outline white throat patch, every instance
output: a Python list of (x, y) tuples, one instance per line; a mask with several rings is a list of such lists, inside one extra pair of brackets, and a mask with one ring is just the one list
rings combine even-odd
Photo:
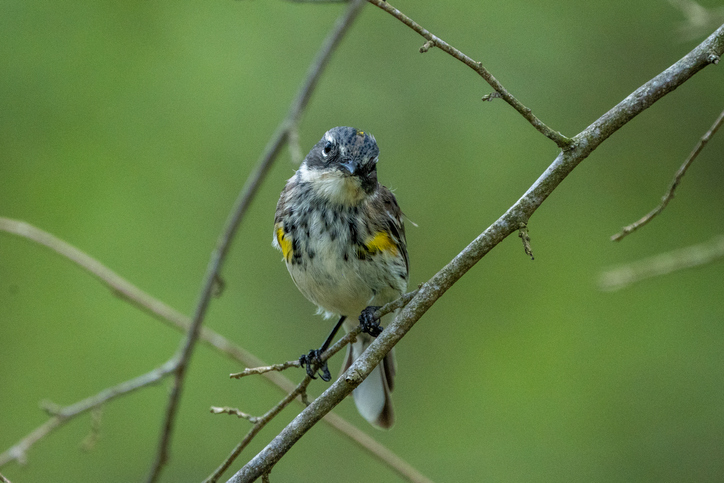
[(315, 193), (333, 203), (344, 205), (353, 205), (358, 203), (364, 198), (365, 194), (361, 187), (358, 179), (352, 176), (346, 176), (341, 172), (335, 169), (329, 170), (325, 170), (309, 169), (304, 163), (298, 171), (301, 180), (310, 184)]

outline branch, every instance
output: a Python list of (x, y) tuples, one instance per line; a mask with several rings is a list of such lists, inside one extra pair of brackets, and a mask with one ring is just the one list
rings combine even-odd
[(592, 151), (612, 134), (667, 93), (675, 89), (696, 73), (711, 63), (716, 63), (724, 51), (724, 24), (706, 40), (675, 64), (638, 89), (575, 137), (573, 148), (561, 152), (547, 169), (517, 202), (424, 285), (410, 303), (400, 312), (396, 318), (339, 379), (301, 413), (259, 453), (228, 481), (233, 483), (251, 482), (268, 472), (305, 433), (336, 405), (352, 392), (392, 348), (440, 297), (486, 254), (505, 238), (519, 229), (522, 223), (526, 224), (535, 211), (575, 167), (587, 157)]
[(420, 49), (420, 53), (426, 53), (431, 47), (436, 47), (457, 59), (475, 71), (498, 93), (500, 97), (522, 115), (534, 128), (556, 143), (559, 148), (566, 149), (571, 146), (572, 140), (549, 127), (534, 115), (531, 109), (525, 106), (511, 94), (504, 87), (483, 65), (433, 34), (392, 6), (385, 0), (367, 0), (372, 4), (387, 12), (402, 22), (427, 40)]
[(177, 362), (173, 386), (170, 392), (166, 414), (160, 437), (156, 458), (147, 481), (151, 483), (156, 481), (168, 457), (168, 450), (179, 401), (183, 386), (185, 372), (203, 321), (222, 265), (236, 231), (259, 187), (288, 137), (290, 127), (295, 126), (307, 104), (321, 74), (337, 46), (364, 4), (364, 0), (352, 0), (347, 8), (337, 20), (333, 28), (325, 40), (310, 67), (303, 85), (293, 102), (287, 116), (282, 122), (261, 157), (256, 168), (241, 191), (232, 209), (209, 262), (199, 298), (191, 324), (186, 337), (174, 358)]
[(294, 400), (298, 397), (306, 393), (306, 389), (312, 380), (310, 376), (306, 375), (302, 382), (288, 395), (261, 417), (251, 419), (249, 420), (255, 424), (240, 443), (235, 447), (227, 458), (222, 463), (203, 483), (215, 483), (222, 474), (226, 471), (239, 455), (248, 445), (253, 438), (278, 414)]
[[(76, 264), (93, 275), (114, 293), (130, 303), (146, 311), (171, 327), (185, 333), (191, 323), (189, 318), (159, 300), (152, 297), (101, 263), (84, 252), (47, 232), (25, 222), (0, 217), (0, 230), (19, 236), (47, 247)], [(407, 463), (390, 450), (338, 415), (331, 413), (322, 420), (354, 442), (404, 477), (413, 482), (424, 482), (429, 481)], [(0, 455), (0, 467), (14, 459), (23, 464), (27, 452), (35, 443), (80, 413), (66, 416), (62, 422), (53, 417), (37, 428), (11, 448)], [(262, 366), (266, 365), (262, 360), (210, 329), (202, 327), (200, 339), (218, 351), (248, 367)], [(295, 390), (294, 383), (276, 371), (262, 374), (266, 379), (288, 394)], [(379, 312), (379, 317), (401, 307), (412, 299), (417, 291), (413, 291), (381, 308)]]
[(606, 270), (600, 277), (599, 286), (603, 291), (614, 291), (622, 289), (632, 284), (646, 279), (669, 274), (673, 272), (708, 264), (724, 256), (724, 236), (720, 235), (708, 242), (661, 254), (628, 264)]
[[(256, 434), (282, 410), (298, 397), (304, 397), (307, 387), (312, 380), (312, 376), (306, 375), (302, 382), (289, 394), (274, 407), (261, 417), (256, 418), (231, 408), (212, 408), (212, 412), (235, 414), (251, 421), (254, 426), (220, 466), (203, 483), (214, 483), (229, 467)], [(319, 357), (323, 363), (354, 340), (361, 332), (361, 327), (357, 326), (346, 334), (330, 347)], [(302, 364), (298, 360), (270, 366), (249, 369), (237, 374), (230, 374), (231, 378), (240, 378), (255, 374), (263, 374), (273, 371), (280, 371), (290, 367), (298, 367)], [(421, 483), (432, 483), (428, 479), (406, 463), (394, 456), (397, 471), (409, 481)], [(378, 309), (374, 314), (376, 319), (405, 306), (413, 298), (417, 290), (406, 294)], [(365, 435), (360, 430), (358, 435)]]
[(26, 453), (31, 446), (51, 432), (73, 418), (87, 411), (98, 407), (115, 398), (135, 391), (146, 386), (157, 383), (176, 369), (170, 360), (158, 368), (136, 378), (106, 389), (95, 395), (68, 406), (49, 410), (52, 417), (19, 442), (0, 455), (0, 466), (14, 460), (24, 464), (26, 458)]
[(661, 203), (646, 215), (637, 221), (623, 228), (621, 232), (611, 237), (611, 241), (620, 241), (626, 236), (641, 227), (645, 225), (665, 209), (668, 204), (674, 197), (676, 189), (689, 167), (710, 139), (717, 131), (724, 121), (724, 111), (721, 113), (707, 133), (702, 136), (688, 157), (679, 169), (666, 193), (662, 198)]
[[(230, 374), (230, 378), (237, 379), (252, 375), (260, 375), (275, 371), (279, 372), (292, 367), (302, 367), (302, 363), (298, 360), (265, 366), (250, 367), (241, 372)], [(376, 320), (380, 320), (383, 316), (402, 308), (410, 302), (420, 289), (416, 289), (381, 307), (376, 310), (373, 315)], [(320, 360), (323, 362), (329, 359), (357, 336), (362, 331), (359, 326), (348, 332), (336, 343), (329, 348), (320, 356)]]

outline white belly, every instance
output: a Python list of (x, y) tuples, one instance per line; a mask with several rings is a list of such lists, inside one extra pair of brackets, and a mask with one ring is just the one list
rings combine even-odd
[(365, 307), (372, 305), (383, 305), (397, 298), (401, 291), (390, 286), (388, 282), (389, 276), (377, 262), (369, 260), (359, 260), (353, 254), (345, 261), (339, 251), (339, 245), (330, 241), (322, 250), (318, 249), (313, 260), (306, 260), (305, 266), (287, 263), (288, 270), (296, 285), (304, 296), (319, 307), (327, 318), (335, 314), (357, 317)]

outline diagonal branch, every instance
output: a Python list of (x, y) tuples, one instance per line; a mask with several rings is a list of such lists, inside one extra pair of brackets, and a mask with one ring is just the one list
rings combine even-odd
[[(0, 231), (16, 235), (45, 246), (73, 262), (97, 278), (114, 293), (152, 315), (176, 330), (186, 332), (191, 323), (188, 317), (143, 291), (115, 272), (84, 252), (51, 234), (25, 222), (0, 217)], [(341, 417), (330, 412), (323, 421), (387, 465), (401, 476), (412, 482), (425, 482), (429, 481), (415, 469), (387, 448)], [(63, 412), (64, 416), (62, 420), (56, 415), (34, 430), (8, 450), (0, 454), (0, 467), (13, 460), (23, 462), (28, 451), (36, 442), (84, 411), (99, 406), (109, 400), (104, 398), (105, 390), (68, 407), (79, 408), (84, 401), (93, 401), (97, 406), (89, 406), (82, 411)], [(199, 338), (221, 353), (249, 367), (265, 366), (264, 361), (210, 329), (202, 327)], [(276, 371), (262, 374), (266, 379), (288, 394), (295, 390), (294, 383)], [(397, 309), (409, 302), (417, 291), (415, 290), (381, 308), (376, 315), (381, 316)], [(141, 377), (119, 384), (114, 388), (123, 388), (138, 382), (138, 388), (158, 382), (154, 377)], [(133, 391), (116, 391), (115, 397), (127, 394)], [(160, 370), (164, 372), (163, 377), (171, 373), (162, 367), (148, 374)]]
[[(254, 436), (282, 410), (298, 397), (304, 397), (307, 386), (312, 382), (312, 376), (306, 375), (301, 383), (275, 406), (262, 416), (253, 419), (254, 426), (252, 428), (221, 465), (206, 479), (203, 483), (214, 483), (230, 467), (233, 462), (246, 447)], [(414, 483), (431, 483), (431, 481), (405, 462), (391, 454), (385, 456), (385, 460), (403, 477), (407, 480)], [(319, 358), (323, 363), (358, 337), (362, 328), (358, 326), (351, 330), (325, 351)], [(379, 308), (375, 312), (375, 318), (380, 318), (384, 315), (404, 307), (418, 291), (414, 290)], [(293, 366), (300, 366), (300, 361), (292, 361), (287, 363), (261, 368), (248, 369), (243, 373), (230, 375), (231, 378), (239, 378), (254, 374), (265, 374), (270, 371), (279, 370)], [(237, 410), (227, 410), (223, 408), (219, 410), (211, 412), (237, 414), (250, 420), (251, 418)], [(367, 436), (360, 431), (358, 435)], [(334, 415), (330, 413), (327, 417)], [(357, 441), (362, 445), (362, 441)]]
[(519, 229), (522, 223), (527, 223), (536, 210), (572, 171), (580, 163), (598, 146), (620, 128), (666, 94), (672, 91), (709, 64), (716, 63), (724, 52), (724, 24), (717, 31), (683, 58), (635, 91), (574, 138), (574, 148), (561, 152), (547, 169), (516, 203), (425, 284), (409, 304), (400, 312), (396, 318), (343, 375), (301, 413), (259, 453), (230, 479), (232, 483), (251, 482), (266, 474), (310, 428), (357, 387), (392, 348), (439, 298), (484, 256), (505, 238)]
[(661, 203), (639, 220), (623, 228), (621, 232), (611, 237), (611, 241), (620, 241), (626, 236), (641, 227), (645, 225), (664, 210), (670, 201), (674, 198), (676, 190), (683, 177), (688, 169), (707, 143), (720, 127), (724, 121), (724, 111), (722, 111), (712, 126), (700, 139), (692, 151), (677, 172), (671, 184), (662, 199)]
[(308, 102), (320, 76), (331, 56), (364, 4), (364, 0), (352, 0), (347, 8), (338, 19), (316, 56), (309, 69), (304, 84), (292, 104), (287, 116), (282, 122), (263, 153), (255, 170), (247, 180), (232, 209), (210, 259), (191, 325), (183, 342), (177, 353), (172, 359), (177, 361), (173, 384), (170, 393), (155, 460), (148, 478), (149, 483), (156, 481), (168, 457), (168, 449), (184, 381), (186, 370), (203, 322), (222, 264), (229, 249), (231, 242), (259, 187), (288, 137), (289, 129), (296, 124)]
[(419, 49), (421, 53), (427, 52), (431, 47), (436, 47), (462, 62), (481, 76), (499, 95), (503, 99), (517, 111), (537, 130), (556, 143), (559, 148), (568, 149), (573, 141), (549, 127), (533, 114), (531, 109), (525, 106), (512, 95), (480, 62), (476, 61), (464, 53), (430, 32), (400, 11), (392, 6), (385, 0), (367, 0), (372, 4), (387, 12), (402, 22), (428, 41)]

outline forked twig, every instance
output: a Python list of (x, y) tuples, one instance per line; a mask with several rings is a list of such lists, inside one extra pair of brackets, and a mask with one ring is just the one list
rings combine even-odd
[(661, 213), (675, 196), (675, 192), (683, 177), (688, 169), (711, 138), (721, 126), (724, 121), (724, 111), (722, 111), (712, 126), (699, 140), (690, 154), (676, 173), (672, 182), (662, 199), (661, 203), (639, 220), (623, 228), (621, 232), (611, 237), (611, 241), (621, 241), (624, 237), (650, 222), (656, 216)]

